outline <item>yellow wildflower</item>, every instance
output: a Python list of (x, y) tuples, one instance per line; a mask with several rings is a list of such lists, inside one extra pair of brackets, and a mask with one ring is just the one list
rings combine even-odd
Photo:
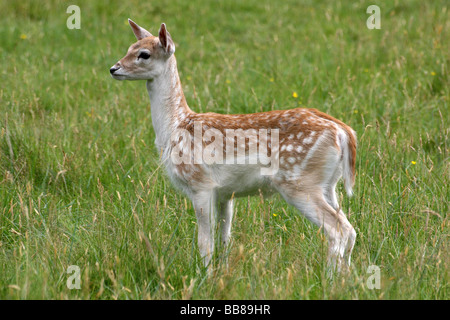
[(27, 35), (23, 34), (21, 34), (20, 37), (20, 39), (24, 40), (27, 39)]
[(298, 98), (298, 96), (297, 92), (294, 91), (292, 95), (294, 99), (295, 98)]

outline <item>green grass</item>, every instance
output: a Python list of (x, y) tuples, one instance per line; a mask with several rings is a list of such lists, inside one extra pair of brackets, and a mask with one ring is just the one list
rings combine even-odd
[[(445, 1), (349, 1), (342, 5), (334, 1), (210, 1), (178, 1), (150, 1), (81, 1), (71, 2), (5, 1), (0, 3), (0, 57), (2, 61), (0, 99), (0, 299), (445, 299), (449, 299), (449, 69), (450, 9)], [(323, 235), (279, 197), (239, 199), (236, 204), (228, 270), (218, 263), (209, 279), (202, 271), (196, 243), (196, 221), (191, 202), (173, 188), (158, 163), (148, 98), (144, 82), (121, 82), (111, 79), (108, 69), (122, 57), (135, 38), (125, 20), (129, 17), (156, 34), (161, 22), (165, 22), (176, 44), (180, 76), (189, 106), (197, 112), (244, 113), (301, 106), (317, 108), (351, 125), (357, 132), (359, 141), (355, 195), (348, 199), (339, 185), (340, 200), (358, 234), (351, 273), (328, 282), (324, 266), (327, 244)], [(81, 7), (81, 30), (66, 29), (66, 7), (73, 3)], [(368, 30), (366, 8), (373, 3), (381, 7), (381, 30)], [(69, 290), (66, 284), (69, 264), (81, 267), (81, 290)], [(370, 264), (381, 268), (381, 288), (370, 290), (366, 284)]]

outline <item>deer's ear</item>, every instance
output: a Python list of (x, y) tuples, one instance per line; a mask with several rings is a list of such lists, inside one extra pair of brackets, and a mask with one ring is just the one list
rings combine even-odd
[(131, 27), (133, 32), (138, 40), (140, 40), (144, 38), (152, 36), (152, 34), (148, 31), (138, 25), (133, 21), (130, 19), (128, 19), (128, 21)]
[(175, 46), (169, 32), (167, 31), (165, 23), (162, 23), (159, 32), (159, 37), (160, 43), (162, 47), (168, 55), (172, 55), (175, 51)]

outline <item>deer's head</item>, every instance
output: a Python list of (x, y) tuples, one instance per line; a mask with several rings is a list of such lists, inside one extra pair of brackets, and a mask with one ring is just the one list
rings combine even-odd
[(157, 77), (164, 72), (168, 65), (168, 61), (175, 51), (175, 46), (165, 24), (162, 23), (157, 37), (152, 35), (151, 33), (138, 25), (130, 19), (127, 19), (138, 41), (130, 46), (126, 55), (113, 66), (110, 69), (111, 76), (115, 79), (120, 80), (151, 80)]

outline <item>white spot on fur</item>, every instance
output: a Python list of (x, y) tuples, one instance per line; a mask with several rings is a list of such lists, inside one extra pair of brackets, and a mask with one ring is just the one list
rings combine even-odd
[(307, 137), (309, 138), (305, 138), (303, 141), (304, 144), (311, 144), (313, 140), (311, 137)]

